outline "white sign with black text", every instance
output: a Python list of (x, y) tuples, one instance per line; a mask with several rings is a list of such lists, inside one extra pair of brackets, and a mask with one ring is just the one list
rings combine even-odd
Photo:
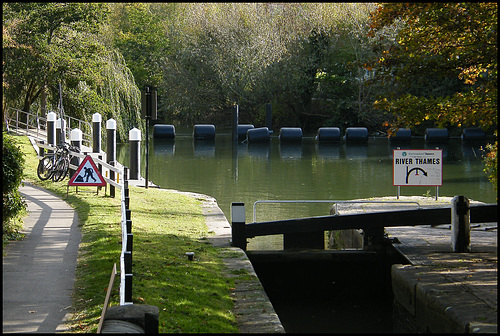
[(397, 149), (393, 151), (393, 186), (442, 186), (442, 149), (430, 150)]

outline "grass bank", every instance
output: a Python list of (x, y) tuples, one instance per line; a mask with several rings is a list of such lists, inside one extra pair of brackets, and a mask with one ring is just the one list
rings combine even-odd
[[(199, 199), (166, 190), (130, 187), (130, 207), (134, 239), (133, 262), (133, 303), (159, 306), (159, 333), (232, 333), (238, 331), (234, 316), (231, 311), (233, 304), (231, 294), (235, 279), (224, 275), (223, 251), (212, 246), (207, 239), (208, 233)], [(74, 294), (72, 332), (96, 332), (105, 297), (111, 271), (115, 262), (118, 268), (121, 249), (120, 205), (119, 198), (107, 197), (102, 189), (97, 196), (94, 188), (80, 187), (78, 195), (72, 187), (66, 197), (68, 178), (60, 182), (40, 181), (36, 174), (37, 161), (36, 154), (27, 137), (21, 136), (17, 138), (26, 158), (25, 180), (44, 188), (60, 196), (78, 212), (82, 235), (78, 256)], [(119, 305), (119, 278), (112, 289), (111, 305)], [(195, 260), (190, 262), (184, 254), (189, 251), (195, 252)]]

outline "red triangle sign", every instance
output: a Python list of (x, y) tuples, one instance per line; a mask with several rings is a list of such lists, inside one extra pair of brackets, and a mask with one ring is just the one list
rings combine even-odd
[(97, 168), (91, 156), (87, 155), (82, 162), (75, 173), (69, 181), (68, 184), (70, 186), (106, 186), (106, 182)]

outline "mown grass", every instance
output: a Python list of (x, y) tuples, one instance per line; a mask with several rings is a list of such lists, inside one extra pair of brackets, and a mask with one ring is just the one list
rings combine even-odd
[[(208, 233), (199, 201), (186, 195), (154, 188), (130, 187), (130, 203), (133, 239), (133, 304), (148, 304), (158, 306), (160, 310), (159, 323), (159, 333), (230, 333), (238, 331), (234, 316), (231, 311), (233, 304), (230, 294), (235, 280), (224, 275), (221, 250), (210, 245), (206, 238)], [(73, 186), (66, 197), (68, 178), (61, 182), (40, 181), (36, 174), (37, 161), (36, 154), (27, 137), (18, 137), (26, 159), (25, 180), (53, 192), (67, 201), (78, 212), (82, 235), (78, 256), (74, 294), (74, 308), (71, 332), (96, 332), (113, 264), (117, 263), (118, 273), (121, 248), (120, 201), (104, 194), (104, 189), (96, 195), (96, 187), (79, 187), (79, 194)], [(111, 305), (119, 305), (119, 276), (112, 290)], [(194, 261), (188, 261), (185, 252), (195, 252)]]

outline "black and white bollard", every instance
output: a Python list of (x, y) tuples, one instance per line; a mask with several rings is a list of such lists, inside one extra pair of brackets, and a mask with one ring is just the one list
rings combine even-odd
[(464, 196), (455, 196), (452, 200), (451, 215), (452, 237), (451, 236), (452, 244), (453, 252), (464, 253), (470, 252), (470, 215), (469, 200)]
[(56, 132), (56, 144), (61, 144), (65, 142), (65, 133), (64, 131), (66, 126), (66, 122), (64, 119), (58, 118), (60, 119), (57, 119), (55, 124)]
[[(113, 118), (106, 121), (107, 137), (107, 146), (106, 150), (107, 156), (107, 163), (115, 167), (116, 155), (116, 122)], [(110, 196), (115, 198), (115, 187), (110, 184)], [(115, 172), (110, 169), (110, 179), (115, 181)]]
[(232, 246), (242, 248), (240, 249), (246, 250), (247, 244), (246, 236), (245, 219), (245, 207), (244, 203), (237, 203), (233, 202), (231, 205), (231, 216), (232, 224), (231, 222), (232, 230)]
[(140, 167), (140, 152), (141, 132), (138, 128), (134, 128), (129, 131), (130, 156), (130, 162), (129, 167), (130, 171), (130, 175), (129, 180), (138, 180), (140, 175), (139, 173)]
[[(71, 131), (70, 136), (71, 145), (78, 148), (79, 149), (81, 149), (81, 145), (83, 136), (82, 131), (76, 128)], [(71, 159), (70, 163), (78, 167), (80, 164), (80, 159), (75, 156)], [(77, 170), (70, 169), (70, 179), (76, 171)]]
[(101, 114), (97, 113), (94, 113), (92, 117), (92, 125), (93, 145), (93, 153), (100, 153), (101, 149), (101, 125), (102, 119)]
[[(53, 112), (49, 112), (47, 115), (47, 123), (46, 127), (47, 135), (47, 141), (48, 145), (56, 146), (56, 114)], [(53, 151), (49, 150), (48, 153), (53, 153)]]

